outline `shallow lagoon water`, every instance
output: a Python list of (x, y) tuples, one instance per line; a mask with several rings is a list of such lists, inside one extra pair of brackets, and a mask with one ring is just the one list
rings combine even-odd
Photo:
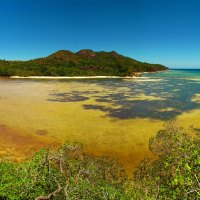
[(128, 172), (132, 171), (139, 161), (149, 154), (148, 147), (148, 141), (150, 137), (154, 136), (157, 131), (162, 128), (165, 121), (172, 119), (176, 119), (179, 124), (187, 128), (191, 125), (199, 129), (200, 125), (200, 102), (199, 98), (200, 92), (200, 76), (188, 74), (184, 76), (182, 71), (172, 71), (155, 74), (145, 74), (144, 78), (130, 79), (76, 80), (42, 80), (0, 79), (0, 151), (4, 152), (8, 150), (18, 157), (23, 157), (32, 149), (39, 149), (41, 146), (53, 143), (61, 143), (65, 141), (75, 141), (83, 143), (85, 148), (88, 153), (99, 155), (108, 155), (116, 157), (124, 164)]

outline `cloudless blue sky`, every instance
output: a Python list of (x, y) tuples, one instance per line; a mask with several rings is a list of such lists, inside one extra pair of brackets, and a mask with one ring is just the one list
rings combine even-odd
[(136, 59), (142, 61), (153, 63), (160, 63), (170, 67), (182, 67), (200, 68), (200, 1), (196, 0), (96, 0), (0, 0), (0, 59), (17, 60), (24, 60), (46, 56), (58, 50), (65, 49), (73, 51), (77, 51), (81, 49), (88, 49), (109, 51), (114, 50), (122, 54)]

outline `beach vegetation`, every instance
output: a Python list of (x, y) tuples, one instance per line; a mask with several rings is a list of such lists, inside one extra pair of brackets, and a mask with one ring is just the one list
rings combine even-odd
[(198, 129), (193, 129), (193, 134), (188, 134), (181, 128), (176, 126), (174, 122), (170, 122), (152, 138), (150, 139), (149, 144), (150, 151), (155, 155), (154, 159), (145, 158), (133, 172), (133, 177), (128, 176), (125, 171), (122, 164), (117, 160), (110, 157), (96, 156), (87, 155), (84, 151), (82, 145), (75, 143), (66, 143), (59, 147), (54, 147), (44, 148), (30, 158), (20, 163), (15, 162), (7, 156), (3, 156), (0, 161), (0, 199), (8, 199), (12, 200), (16, 199), (31, 200), (55, 199), (59, 200), (66, 199), (117, 199), (126, 200), (135, 199), (139, 200), (170, 199), (200, 199), (200, 137)]

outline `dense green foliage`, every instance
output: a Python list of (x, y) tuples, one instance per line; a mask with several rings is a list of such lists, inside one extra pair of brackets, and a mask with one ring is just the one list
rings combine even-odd
[(93, 157), (85, 155), (80, 144), (66, 144), (57, 149), (43, 149), (31, 159), (19, 164), (4, 160), (0, 164), (0, 199), (7, 199), (12, 200), (16, 199), (27, 200), (38, 199), (36, 200), (49, 199), (44, 196), (51, 198), (52, 199), (55, 193), (57, 195), (53, 198), (58, 200), (67, 199), (129, 199), (128, 192), (126, 192), (125, 184), (127, 179), (124, 169), (117, 161), (106, 157)]
[(197, 135), (190, 135), (186, 134), (182, 128), (178, 128), (173, 122), (168, 124), (165, 130), (161, 130), (157, 133), (156, 137), (152, 138), (149, 143), (150, 149), (156, 156), (158, 158), (152, 162), (148, 159), (145, 159), (138, 167), (135, 173), (135, 186), (137, 193), (137, 199), (167, 199), (171, 200), (176, 199), (186, 200), (189, 199), (193, 200), (196, 199), (200, 199), (200, 137), (198, 129), (192, 129)]
[(139, 199), (143, 200), (166, 199), (200, 199), (200, 144), (199, 129), (192, 129), (197, 135), (188, 135), (181, 128), (177, 128), (172, 122), (164, 130), (160, 130), (155, 137), (150, 140), (150, 150), (154, 153), (156, 157), (153, 161), (148, 159), (142, 161), (134, 173), (134, 179), (128, 179), (122, 165), (117, 160), (106, 157), (87, 156), (84, 152), (81, 145), (68, 143), (56, 149), (55, 148), (43, 149), (32, 158), (20, 163), (13, 162), (8, 159), (2, 158), (0, 164), (0, 199), (10, 200), (21, 199), (25, 200), (27, 199), (31, 200), (56, 199), (60, 200), (67, 199), (95, 199), (132, 200)]
[(153, 64), (143, 63), (127, 57), (120, 55), (115, 52), (95, 52), (91, 50), (82, 50), (76, 53), (74, 53), (65, 50), (61, 50), (47, 57), (26, 61), (10, 61), (0, 60), (0, 76), (12, 76), (16, 75), (21, 76), (91, 76), (95, 75), (116, 76), (132, 76), (136, 72), (149, 72), (160, 71), (168, 68), (158, 64)]

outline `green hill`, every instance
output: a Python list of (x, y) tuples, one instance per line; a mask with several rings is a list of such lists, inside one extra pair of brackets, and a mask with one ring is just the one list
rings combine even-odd
[(11, 76), (15, 75), (22, 76), (92, 76), (96, 75), (116, 76), (132, 76), (136, 72), (150, 72), (161, 71), (169, 68), (159, 64), (154, 64), (144, 63), (133, 59), (128, 57), (123, 56), (114, 51), (108, 52), (100, 51), (102, 52), (97, 52), (90, 50), (85, 49), (75, 53), (67, 50), (61, 50), (46, 57), (36, 59), (27, 61), (12, 61), (0, 60), (0, 76)]

